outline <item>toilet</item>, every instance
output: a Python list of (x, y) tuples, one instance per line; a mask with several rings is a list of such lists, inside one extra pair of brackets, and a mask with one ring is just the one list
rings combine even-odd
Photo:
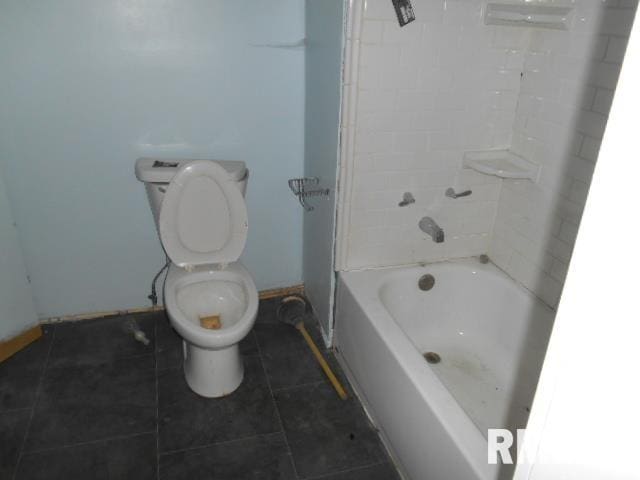
[[(232, 393), (242, 383), (244, 370), (238, 344), (250, 331), (255, 321), (258, 308), (257, 289), (249, 272), (238, 260), (245, 247), (248, 225), (246, 204), (244, 198), (249, 172), (243, 162), (204, 160), (161, 160), (150, 158), (139, 158), (135, 167), (136, 177), (144, 183), (163, 248), (171, 261), (164, 287), (164, 302), (171, 324), (183, 339), (184, 367), (186, 382), (193, 391), (204, 397), (220, 397)], [(220, 325), (218, 329), (208, 329), (201, 326), (201, 317), (218, 316)]]

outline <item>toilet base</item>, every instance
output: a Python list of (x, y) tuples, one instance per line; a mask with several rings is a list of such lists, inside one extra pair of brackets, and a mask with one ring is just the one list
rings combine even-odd
[(184, 372), (187, 383), (194, 392), (204, 397), (214, 398), (228, 395), (237, 389), (242, 382), (244, 374), (244, 367), (239, 350), (238, 344), (219, 350), (211, 350), (198, 347), (183, 340), (184, 354)]

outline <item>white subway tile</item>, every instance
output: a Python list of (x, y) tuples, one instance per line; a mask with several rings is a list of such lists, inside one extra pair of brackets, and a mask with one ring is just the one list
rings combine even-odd
[(606, 8), (600, 25), (599, 28), (601, 34), (628, 36), (635, 16), (630, 14), (629, 10), (622, 9)]
[(585, 203), (588, 195), (589, 187), (587, 183), (575, 180), (577, 181), (574, 181), (569, 195), (569, 199), (577, 204), (582, 205)]
[(562, 292), (563, 283), (555, 279), (548, 275), (542, 275), (534, 292), (546, 303), (553, 308), (556, 308)]
[[(443, 23), (457, 28), (473, 26), (481, 24), (482, 18), (482, 6), (480, 2), (454, 1), (446, 1), (446, 9), (444, 10)], [(440, 3), (436, 1), (435, 3)]]
[(388, 1), (384, 0), (366, 0), (365, 5), (364, 18), (367, 19), (395, 20), (396, 18), (395, 12), (392, 3)]
[(441, 24), (443, 21), (445, 0), (432, 0), (430, 1), (424, 1), (414, 2), (414, 9), (418, 21), (425, 23), (427, 28), (431, 27), (434, 24)]
[(588, 80), (593, 85), (610, 89), (615, 89), (620, 69), (620, 65), (616, 64), (610, 64), (602, 62), (598, 62), (593, 65)]
[(604, 60), (608, 62), (622, 63), (626, 49), (627, 41), (627, 37), (611, 37), (609, 40), (608, 46)]
[(422, 33), (422, 24), (415, 21), (402, 27), (399, 26), (398, 22), (384, 22), (382, 42), (388, 45), (396, 44), (405, 45), (418, 45), (421, 43)]
[(423, 132), (401, 131), (394, 133), (393, 150), (396, 153), (425, 153), (427, 149), (428, 136)]
[(393, 149), (393, 134), (389, 132), (373, 132), (360, 130), (356, 132), (355, 143), (355, 153), (390, 153)]
[(638, 0), (619, 0), (619, 6), (622, 8), (631, 8), (629, 9), (636, 8), (638, 5)]
[(587, 161), (579, 157), (572, 157), (567, 164), (567, 175), (574, 179), (587, 183), (591, 181), (595, 164), (591, 161)]
[(357, 108), (358, 112), (373, 112), (390, 111), (395, 109), (396, 99), (396, 91), (388, 89), (386, 90), (359, 90), (357, 96)]
[(362, 30), (360, 38), (361, 43), (372, 43), (377, 44), (382, 43), (382, 34), (383, 30), (384, 22), (379, 21), (365, 20), (362, 25)]
[(578, 116), (578, 121), (577, 130), (589, 136), (596, 138), (602, 138), (607, 120), (606, 116), (598, 113), (582, 110)]
[(573, 248), (572, 246), (556, 238), (552, 238), (549, 244), (549, 249), (552, 255), (568, 263), (571, 257)]
[(604, 115), (608, 115), (610, 110), (613, 99), (614, 92), (613, 90), (598, 88), (595, 95), (594, 100), (592, 107), (593, 111), (604, 114)]
[(568, 267), (567, 263), (557, 259), (554, 259), (551, 268), (550, 275), (558, 281), (560, 282), (564, 282), (567, 273)]
[[(493, 261), (553, 306), (559, 297), (592, 173), (617, 77), (630, 21), (621, 19), (620, 8), (608, 8), (630, 2), (623, 0), (601, 4), (599, 0), (575, 2), (576, 20), (568, 32), (484, 25), (480, 16), (480, 0), (414, 0), (417, 21), (403, 28), (398, 27), (390, 1), (367, 0), (359, 68), (351, 71), (359, 86), (352, 111), (358, 125), (353, 162), (355, 190), (351, 197), (354, 237), (350, 238), (347, 265), (352, 268), (409, 263), (489, 252)], [(506, 146), (543, 166), (539, 184), (523, 181), (502, 180), (460, 167), (464, 150)], [(448, 231), (445, 244), (436, 244), (416, 228), (420, 216), (432, 214)], [(454, 201), (443, 195), (449, 185), (457, 189), (471, 188), (474, 194)], [(405, 191), (412, 191), (417, 203), (401, 209), (397, 206)], [(597, 30), (601, 22), (604, 26), (604, 36)]]
[(565, 242), (572, 245), (575, 241), (578, 231), (578, 226), (574, 224), (567, 221), (564, 221), (561, 226), (559, 234), (559, 238)]
[(360, 66), (369, 66), (377, 69), (380, 71), (385, 71), (389, 69), (394, 70), (399, 67), (400, 51), (400, 46), (392, 45), (363, 44), (360, 49), (360, 57), (359, 55)]
[(506, 27), (496, 28), (494, 35), (492, 45), (495, 48), (505, 48), (515, 50), (522, 50), (526, 47), (529, 40), (529, 31), (530, 30), (518, 27), (512, 27), (504, 26)]
[(584, 138), (579, 154), (582, 158), (595, 162), (598, 156), (599, 151), (600, 147), (600, 140), (595, 139), (590, 137), (584, 137)]
[(607, 35), (598, 35), (591, 43), (591, 50), (590, 57), (594, 60), (603, 60), (606, 54), (610, 37)]

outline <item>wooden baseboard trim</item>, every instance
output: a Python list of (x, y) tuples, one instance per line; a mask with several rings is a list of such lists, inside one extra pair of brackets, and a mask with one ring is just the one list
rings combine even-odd
[(288, 295), (299, 294), (304, 294), (304, 285), (300, 284), (302, 285), (297, 285), (288, 287), (265, 290), (259, 292), (259, 298), (262, 300)]
[[(145, 313), (165, 310), (161, 305), (154, 307), (144, 307), (120, 310), (116, 310), (97, 312), (93, 312), (80, 314), (46, 318), (41, 320), (41, 324), (49, 324), (78, 321), (118, 315), (126, 315), (140, 313)], [(259, 291), (259, 299), (264, 300), (281, 296), (296, 294), (304, 294), (304, 284), (292, 286)]]
[(0, 362), (4, 361), (42, 336), (42, 329), (40, 325), (37, 325), (29, 329), (14, 337), (4, 341), (0, 342)]
[(158, 311), (163, 311), (164, 307), (160, 306), (143, 307), (127, 309), (106, 311), (84, 313), (64, 316), (44, 318), (40, 320), (40, 324), (52, 324), (66, 322), (70, 322), (100, 318), (119, 315), (125, 315)]

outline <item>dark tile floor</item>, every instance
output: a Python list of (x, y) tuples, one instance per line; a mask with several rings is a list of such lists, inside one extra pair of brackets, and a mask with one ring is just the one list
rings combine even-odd
[[(245, 365), (245, 379), (238, 391), (223, 399), (205, 399), (188, 390), (181, 368), (182, 343), (162, 312), (45, 326), (45, 337), (0, 365), (0, 479), (217, 479), (262, 479), (395, 480), (399, 478), (353, 393), (345, 403), (336, 396), (297, 330), (279, 323), (275, 315), (277, 299), (262, 302), (254, 329), (241, 344)], [(151, 341), (148, 347), (134, 340), (127, 327), (134, 318)], [(326, 351), (330, 363), (345, 381), (333, 356)], [(320, 346), (320, 336), (314, 325), (308, 326)]]

